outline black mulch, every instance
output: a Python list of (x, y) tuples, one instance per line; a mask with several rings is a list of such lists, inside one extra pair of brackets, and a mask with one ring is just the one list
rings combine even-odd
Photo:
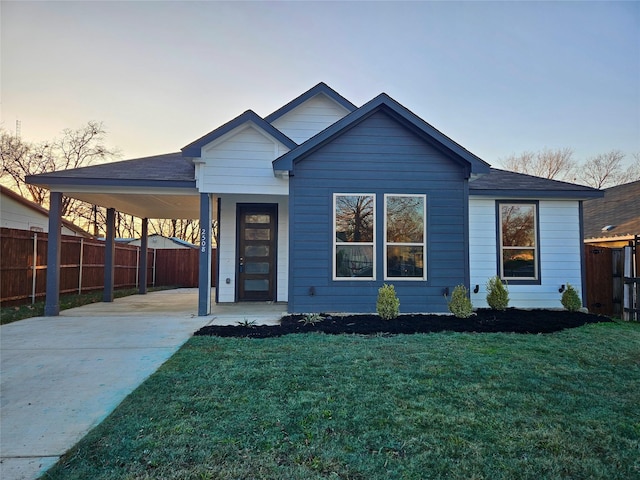
[(529, 310), (511, 309), (501, 312), (488, 309), (479, 309), (471, 318), (460, 319), (453, 316), (417, 314), (411, 315), (400, 315), (396, 320), (384, 320), (376, 315), (326, 316), (323, 321), (313, 324), (305, 324), (301, 321), (305, 315), (291, 315), (282, 318), (280, 326), (206, 326), (197, 331), (194, 335), (205, 336), (266, 338), (296, 333), (322, 332), (328, 334), (360, 334), (365, 335), (388, 334), (407, 334), (441, 332), (445, 331), (487, 333), (503, 332), (531, 334), (550, 333), (591, 323), (610, 322), (609, 317), (576, 312), (545, 310)]

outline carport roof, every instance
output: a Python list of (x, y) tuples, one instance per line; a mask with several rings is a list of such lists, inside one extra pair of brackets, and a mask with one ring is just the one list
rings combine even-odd
[(114, 208), (121, 212), (144, 218), (194, 219), (199, 217), (199, 197), (195, 179), (195, 168), (190, 159), (183, 157), (181, 152), (172, 153), (103, 164), (30, 176), (26, 178), (27, 183), (45, 187), (52, 191), (62, 192), (66, 196), (97, 205)]
[(164, 187), (187, 188), (195, 188), (195, 167), (189, 159), (183, 157), (181, 152), (172, 153), (115, 162), (29, 176), (26, 179), (27, 183), (44, 186), (67, 185), (117, 186)]

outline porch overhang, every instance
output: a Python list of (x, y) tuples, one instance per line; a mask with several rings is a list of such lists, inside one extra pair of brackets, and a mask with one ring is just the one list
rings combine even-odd
[(193, 163), (178, 153), (174, 153), (61, 171), (29, 176), (25, 179), (27, 183), (46, 188), (53, 192), (59, 192), (66, 196), (104, 207), (113, 208), (121, 212), (142, 218), (159, 219), (197, 219), (200, 213), (199, 193), (196, 186)]
[(138, 184), (131, 182), (127, 185), (114, 185), (96, 184), (92, 182), (80, 182), (76, 179), (73, 184), (31, 182), (36, 185), (44, 187), (52, 191), (60, 192), (67, 197), (76, 199), (107, 208), (114, 208), (118, 211), (141, 218), (158, 219), (197, 219), (199, 215), (199, 193), (195, 187), (195, 181), (190, 187), (184, 186), (151, 186), (147, 183)]

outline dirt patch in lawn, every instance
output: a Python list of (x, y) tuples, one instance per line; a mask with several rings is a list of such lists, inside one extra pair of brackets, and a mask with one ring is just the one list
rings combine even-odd
[(320, 332), (328, 334), (360, 334), (365, 335), (388, 334), (407, 334), (441, 332), (446, 331), (488, 333), (504, 332), (528, 334), (550, 333), (591, 323), (607, 322), (611, 321), (608, 317), (585, 313), (564, 311), (508, 309), (502, 312), (488, 309), (478, 309), (471, 318), (461, 319), (447, 315), (432, 315), (422, 314), (400, 315), (396, 320), (384, 320), (376, 315), (323, 315), (323, 320), (314, 324), (304, 322), (305, 315), (291, 315), (282, 318), (279, 326), (205, 326), (194, 334), (227, 337), (240, 337), (263, 338), (273, 337), (296, 333)]

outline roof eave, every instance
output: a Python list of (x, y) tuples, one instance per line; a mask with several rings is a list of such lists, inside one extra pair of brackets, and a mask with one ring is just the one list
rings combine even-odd
[(511, 189), (475, 189), (469, 188), (469, 195), (474, 196), (508, 197), (511, 198), (546, 198), (544, 199), (556, 198), (580, 200), (586, 200), (594, 198), (598, 198), (603, 196), (603, 192), (598, 190), (590, 191), (571, 191), (535, 190)]
[(111, 187), (129, 187), (133, 188), (137, 187), (152, 188), (156, 187), (169, 188), (189, 189), (196, 188), (196, 181), (164, 180), (134, 179), (114, 179), (92, 178), (64, 177), (58, 176), (54, 177), (50, 177), (45, 174), (33, 175), (25, 177), (26, 183), (48, 188), (52, 187), (69, 186), (78, 187), (87, 186), (94, 187), (98, 186)]

